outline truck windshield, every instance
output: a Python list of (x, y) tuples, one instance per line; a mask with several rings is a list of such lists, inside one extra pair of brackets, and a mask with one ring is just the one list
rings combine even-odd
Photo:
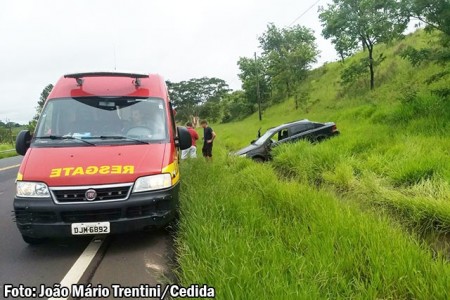
[(83, 97), (81, 98), (70, 98), (52, 99), (47, 102), (41, 114), (34, 137), (33, 144), (41, 146), (59, 144), (59, 145), (74, 144), (85, 146), (94, 146), (99, 144), (151, 143), (168, 141), (166, 106), (161, 98), (99, 97)]

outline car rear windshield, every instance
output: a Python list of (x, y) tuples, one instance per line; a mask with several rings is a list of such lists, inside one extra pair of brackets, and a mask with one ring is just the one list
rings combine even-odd
[(85, 145), (133, 143), (150, 143), (168, 141), (166, 108), (163, 99), (157, 98), (103, 97), (83, 97), (81, 98), (68, 98), (52, 99), (47, 102), (41, 114), (34, 137), (33, 144), (41, 146), (59, 144), (74, 144)]

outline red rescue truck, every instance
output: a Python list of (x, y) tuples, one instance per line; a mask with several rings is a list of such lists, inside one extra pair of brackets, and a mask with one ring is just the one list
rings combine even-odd
[(176, 127), (172, 107), (165, 82), (160, 75), (111, 72), (90, 72), (65, 75), (57, 82), (45, 103), (34, 134), (27, 131), (21, 131), (16, 140), (16, 151), (24, 157), (17, 176), (14, 203), (15, 220), (25, 242), (32, 244), (41, 242), (45, 238), (79, 235), (118, 233), (163, 226), (170, 222), (177, 214), (180, 179), (178, 160), (178, 150), (190, 148), (191, 138), (185, 127)]

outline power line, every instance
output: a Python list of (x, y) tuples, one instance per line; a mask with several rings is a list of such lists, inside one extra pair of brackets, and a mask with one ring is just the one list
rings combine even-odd
[(305, 11), (293, 21), (288, 25), (288, 27), (292, 26), (295, 23), (308, 12), (316, 5), (322, 0), (318, 0), (313, 4)]

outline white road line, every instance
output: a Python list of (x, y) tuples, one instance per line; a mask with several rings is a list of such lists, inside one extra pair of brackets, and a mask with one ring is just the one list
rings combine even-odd
[[(60, 287), (67, 287), (70, 291), (73, 284), (77, 284), (87, 268), (97, 253), (101, 246), (104, 240), (104, 236), (103, 238), (94, 237), (84, 251), (65, 276), (60, 283)], [(49, 298), (48, 300), (64, 299), (64, 300), (69, 298)]]
[(21, 165), (19, 164), (15, 165), (9, 166), (8, 167), (0, 168), (0, 171), (2, 171), (18, 167)]

